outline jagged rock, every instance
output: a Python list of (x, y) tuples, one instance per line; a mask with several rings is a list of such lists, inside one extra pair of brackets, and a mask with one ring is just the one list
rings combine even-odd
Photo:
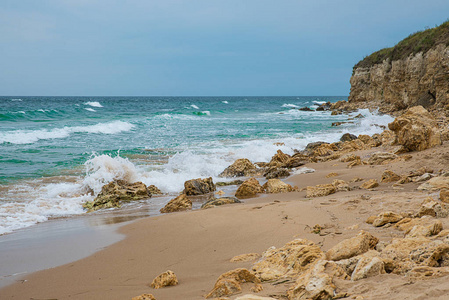
[(326, 300), (333, 299), (337, 292), (336, 293), (337, 288), (334, 283), (334, 279), (349, 279), (348, 275), (334, 262), (323, 260), (319, 260), (305, 272), (300, 275), (297, 280), (294, 287), (290, 288), (287, 293), (289, 300), (304, 300), (308, 299), (317, 300)]
[(396, 142), (396, 134), (392, 131), (388, 130), (384, 130), (380, 135), (380, 140), (382, 144), (382, 145), (391, 146), (395, 144)]
[(255, 283), (253, 288), (256, 292), (262, 290), (262, 286), (260, 284), (260, 280), (256, 276), (246, 269), (242, 268), (239, 268), (225, 273), (219, 276), (211, 292), (207, 294), (205, 298), (216, 298), (225, 296), (229, 296), (238, 292), (242, 291), (241, 284), (248, 283)]
[(426, 182), (422, 184), (418, 187), (418, 190), (428, 190), (430, 191), (442, 189), (449, 189), (449, 177), (441, 176), (437, 177), (435, 177)]
[(284, 153), (280, 150), (277, 150), (277, 152), (272, 158), (268, 165), (268, 167), (283, 167), (287, 162), (290, 158), (290, 155)]
[(310, 111), (308, 112), (313, 111), (314, 111), (314, 110), (308, 107), (301, 107), (303, 108), (299, 108), (298, 110), (303, 111)]
[(408, 175), (408, 176), (413, 177), (421, 176), (427, 173), (432, 173), (434, 172), (433, 169), (426, 167), (421, 167), (421, 168), (414, 170), (410, 171)]
[(218, 182), (214, 185), (219, 186), (223, 186), (236, 185), (240, 185), (244, 182), (241, 180), (233, 180), (235, 181), (223, 182)]
[(358, 156), (356, 156), (356, 159), (350, 162), (347, 166), (349, 168), (351, 168), (358, 165), (362, 165), (364, 163), (360, 160), (362, 159)]
[(147, 187), (148, 192), (152, 195), (159, 195), (163, 194), (160, 189), (158, 189), (155, 185), (151, 185)]
[(388, 125), (389, 129), (396, 133), (397, 137), (397, 143), (401, 145), (409, 151), (421, 151), (442, 144), (441, 135), (436, 121), (428, 111), (423, 106), (415, 106), (410, 108), (402, 115), (396, 118), (393, 122)]
[(351, 275), (351, 280), (355, 281), (370, 277), (376, 276), (385, 273), (384, 264), (383, 260), (380, 257), (380, 253), (373, 250), (371, 250), (359, 256), (356, 264), (354, 270)]
[(355, 140), (347, 141), (343, 142), (340, 146), (339, 145), (340, 151), (347, 152), (352, 152), (354, 151), (366, 149), (367, 147), (362, 141), (358, 139), (353, 139)]
[(362, 230), (358, 235), (352, 238), (344, 240), (333, 247), (326, 252), (326, 259), (336, 261), (346, 259), (362, 254), (375, 247), (378, 243), (378, 239), (369, 233)]
[(296, 276), (310, 267), (308, 266), (317, 260), (324, 258), (324, 254), (321, 250), (319, 246), (312, 242), (304, 239), (296, 239), (277, 249), (274, 247), (269, 248), (266, 252), (263, 253), (262, 258), (251, 268), (257, 277), (264, 281), (286, 277)]
[(368, 161), (369, 164), (372, 165), (380, 165), (385, 164), (389, 162), (398, 158), (399, 157), (395, 154), (387, 152), (377, 152), (373, 154), (372, 154)]
[(107, 208), (120, 207), (122, 202), (126, 202), (148, 198), (152, 197), (145, 184), (141, 182), (129, 183), (123, 180), (117, 180), (107, 184), (103, 186), (101, 191), (96, 198), (92, 201), (88, 201), (82, 206), (89, 211), (94, 211), (103, 208)]
[(255, 165), (251, 163), (248, 159), (244, 158), (245, 159), (237, 159), (233, 164), (226, 168), (223, 172), (218, 175), (220, 177), (236, 177), (249, 176), (253, 175), (256, 170), (257, 169)]
[(299, 156), (291, 156), (284, 164), (284, 166), (287, 168), (296, 168), (301, 166), (305, 164), (306, 162), (306, 161), (303, 157)]
[(396, 223), (403, 219), (403, 216), (400, 215), (396, 213), (389, 211), (381, 213), (372, 221), (373, 226), (378, 227), (382, 226), (388, 223)]
[(349, 187), (348, 183), (343, 180), (335, 179), (334, 181), (333, 179), (332, 185), (334, 185), (336, 189), (336, 191), (350, 191), (350, 187)]
[(215, 195), (217, 195), (221, 196), (225, 195), (225, 192), (221, 190), (217, 190), (215, 193)]
[(319, 141), (317, 142), (315, 142), (307, 144), (306, 148), (304, 149), (304, 153), (307, 155), (312, 155), (315, 150), (316, 149), (322, 145), (326, 144), (330, 144), (325, 142)]
[(354, 161), (358, 159), (360, 160), (360, 156), (358, 156), (354, 154), (350, 153), (352, 154), (348, 154), (341, 157), (340, 160), (342, 162), (350, 162)]
[(381, 257), (385, 264), (385, 268), (388, 273), (392, 273), (400, 275), (404, 275), (415, 267), (419, 266), (438, 267), (449, 266), (449, 245), (439, 240), (435, 240), (433, 241), (424, 237), (408, 237), (406, 238), (394, 238), (390, 244), (389, 243), (381, 253)]
[(247, 295), (241, 296), (236, 298), (235, 300), (276, 300), (275, 298), (269, 297), (263, 297), (251, 294), (249, 294)]
[(139, 296), (137, 296), (132, 298), (132, 300), (156, 300), (156, 298), (151, 294), (143, 294)]
[(417, 237), (421, 236), (424, 237), (428, 237), (436, 235), (443, 230), (443, 226), (441, 221), (436, 219), (431, 218), (427, 216), (428, 217), (424, 217), (417, 219), (411, 219), (410, 222), (400, 224), (397, 228), (404, 229), (406, 237)]
[(260, 258), (262, 256), (258, 253), (251, 253), (247, 254), (244, 254), (233, 257), (230, 261), (233, 262), (244, 262), (253, 261)]
[(345, 133), (345, 135), (344, 133), (340, 139), (341, 142), (351, 141), (357, 139), (357, 136), (354, 135), (349, 133)]
[(449, 189), (443, 189), (441, 190), (440, 191), (439, 198), (442, 202), (447, 203), (449, 203)]
[(284, 168), (270, 167), (264, 174), (264, 177), (265, 175), (266, 179), (270, 179), (286, 177), (290, 176), (290, 171), (289, 173), (288, 169)]
[(358, 138), (360, 140), (364, 143), (369, 147), (376, 147), (380, 146), (382, 142), (378, 139), (374, 139), (374, 138), (368, 135), (359, 135)]
[(256, 196), (259, 193), (263, 193), (263, 189), (261, 185), (259, 184), (258, 180), (254, 178), (250, 178), (242, 183), (237, 190), (235, 194), (236, 198), (247, 198)]
[(312, 155), (315, 156), (328, 156), (339, 150), (337, 146), (334, 144), (321, 144), (313, 150)]
[[(422, 182), (430, 180), (432, 177), (433, 179), (433, 175), (429, 173), (426, 173), (420, 176), (416, 177), (413, 178), (414, 183), (415, 182)], [(411, 178), (413, 177), (411, 177), (406, 177), (410, 179)]]
[(184, 188), (185, 186), (184, 193), (189, 196), (194, 195), (201, 195), (206, 194), (212, 192), (216, 190), (215, 186), (211, 177), (203, 179), (201, 179), (201, 178), (189, 180), (184, 183)]
[(444, 218), (448, 216), (448, 210), (445, 206), (445, 205), (436, 201), (432, 198), (428, 196), (421, 204), (420, 210), (419, 211), (416, 216), (420, 217), (426, 215), (439, 218)]
[(328, 174), (327, 173), (326, 178), (329, 178), (339, 176), (339, 174), (334, 172), (332, 172)]
[(229, 204), (241, 203), (241, 201), (234, 197), (222, 197), (220, 198), (215, 198), (208, 201), (201, 206), (201, 209), (206, 209), (218, 206)]
[(173, 286), (178, 284), (178, 281), (176, 276), (174, 272), (170, 270), (167, 271), (157, 276), (153, 281), (150, 286), (155, 289), (163, 288), (164, 287), (169, 286)]
[(401, 177), (392, 171), (391, 170), (387, 170), (385, 171), (384, 171), (381, 177), (381, 182), (389, 183), (394, 182), (400, 181)]
[(319, 184), (321, 185), (311, 186), (307, 186), (306, 191), (306, 197), (309, 198), (325, 196), (332, 194), (336, 192), (336, 188), (334, 185), (330, 184)]
[(379, 186), (379, 185), (376, 179), (371, 179), (363, 183), (360, 187), (366, 189), (372, 189)]
[(164, 208), (160, 209), (161, 214), (162, 213), (168, 213), (180, 211), (189, 210), (192, 208), (192, 202), (190, 199), (189, 200), (185, 194), (182, 194), (177, 197), (171, 200), (166, 204)]
[(285, 183), (278, 179), (269, 179), (262, 187), (266, 193), (282, 193), (294, 191), (291, 185)]

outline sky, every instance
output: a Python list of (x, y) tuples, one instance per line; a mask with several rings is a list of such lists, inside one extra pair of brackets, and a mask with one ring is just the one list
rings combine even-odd
[(374, 1), (358, 0), (192, 0), (186, 1), (156, 0), (0, 0), (0, 95), (7, 96), (241, 96), (349, 96), (352, 67), (364, 57), (379, 49), (392, 46), (412, 33), (439, 25), (449, 18), (449, 0), (378, 0)]

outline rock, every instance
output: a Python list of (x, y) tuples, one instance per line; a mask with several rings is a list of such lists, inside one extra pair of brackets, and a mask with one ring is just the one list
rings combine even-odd
[(156, 298), (151, 294), (143, 294), (139, 296), (137, 296), (132, 298), (132, 300), (156, 300)]
[(221, 196), (225, 195), (225, 192), (221, 190), (217, 190), (215, 193), (215, 195)]
[(262, 256), (258, 253), (251, 253), (247, 254), (244, 254), (233, 257), (230, 261), (231, 262), (244, 262), (253, 261), (260, 258)]
[(277, 300), (274, 298), (268, 297), (264, 297), (258, 296), (251, 294), (246, 294), (248, 295), (241, 296), (236, 298), (235, 300)]
[[(413, 179), (414, 182), (422, 182), (430, 180), (432, 177), (433, 179), (433, 175), (429, 173), (426, 173), (422, 175), (414, 178)], [(410, 177), (406, 177), (409, 178), (410, 180)]]
[(315, 150), (316, 149), (322, 145), (328, 144), (330, 144), (325, 142), (319, 141), (317, 142), (309, 143), (304, 150), (305, 154), (308, 155), (312, 155), (312, 154)]
[(180, 211), (188, 210), (192, 209), (192, 201), (188, 199), (186, 195), (182, 194), (177, 197), (171, 200), (166, 204), (164, 208), (160, 209), (161, 214), (162, 213), (168, 213)]
[(366, 189), (372, 189), (379, 186), (379, 185), (376, 179), (371, 179), (363, 183), (360, 187)]
[(277, 150), (277, 152), (272, 158), (268, 165), (268, 167), (283, 167), (287, 162), (290, 158), (290, 155), (288, 155), (284, 153), (280, 150)]
[(296, 239), (277, 249), (272, 247), (262, 254), (262, 258), (251, 268), (257, 277), (264, 281), (282, 278), (283, 277), (291, 277), (300, 274), (309, 268), (309, 265), (316, 261), (324, 258), (324, 254), (321, 250), (319, 246), (312, 242), (304, 239)]
[(300, 275), (297, 280), (294, 287), (290, 288), (287, 293), (289, 300), (304, 300), (308, 299), (317, 300), (324, 300), (333, 299), (336, 294), (337, 287), (335, 286), (334, 281), (336, 278), (341, 279), (348, 279), (348, 275), (334, 262), (324, 260), (320, 260), (305, 272)]
[(269, 179), (262, 187), (266, 193), (284, 193), (293, 191), (293, 189), (291, 185), (285, 183), (278, 179)]
[(214, 185), (219, 186), (225, 186), (236, 185), (240, 185), (244, 182), (241, 180), (233, 180), (235, 181), (223, 182), (218, 182)]
[(427, 173), (433, 173), (433, 169), (426, 167), (421, 167), (421, 168), (414, 170), (410, 171), (408, 176), (410, 177), (414, 177), (421, 176)]
[(387, 171), (384, 171), (381, 178), (381, 182), (389, 183), (394, 182), (396, 182), (400, 180), (401, 178), (400, 176), (390, 170), (385, 170)]
[(301, 166), (305, 164), (306, 162), (306, 161), (303, 157), (299, 156), (292, 156), (285, 162), (284, 166), (287, 168), (296, 168)]
[(373, 224), (376, 219), (379, 217), (377, 216), (370, 216), (370, 218), (369, 216), (365, 222), (368, 224)]
[(334, 172), (332, 172), (328, 174), (327, 173), (326, 178), (329, 178), (339, 176), (339, 174)]
[(351, 168), (358, 165), (362, 165), (364, 163), (361, 160), (361, 159), (358, 155), (355, 160), (351, 161), (347, 166), (349, 168)]
[(89, 211), (94, 211), (103, 208), (107, 208), (120, 207), (122, 202), (126, 202), (150, 198), (151, 196), (145, 184), (141, 182), (129, 183), (123, 180), (117, 180), (107, 184), (103, 186), (101, 191), (93, 201), (88, 201), (82, 206)]
[(319, 184), (321, 185), (311, 186), (307, 186), (306, 191), (306, 197), (309, 198), (326, 196), (330, 194), (332, 194), (336, 192), (336, 189), (334, 185), (330, 184)]
[(242, 183), (237, 190), (235, 194), (236, 198), (248, 198), (256, 196), (259, 193), (263, 193), (263, 189), (261, 185), (259, 184), (258, 180), (254, 178), (250, 178)]
[(351, 280), (355, 281), (370, 277), (376, 276), (385, 273), (384, 264), (383, 260), (380, 258), (380, 254), (376, 251), (371, 250), (360, 256), (353, 272), (352, 271)]
[(350, 191), (350, 187), (349, 187), (348, 183), (347, 183), (343, 180), (335, 179), (334, 181), (333, 179), (332, 185), (334, 185), (336, 189), (336, 191)]
[(153, 281), (150, 286), (155, 289), (158, 289), (164, 287), (177, 285), (178, 283), (177, 277), (173, 271), (169, 270), (157, 276)]
[(378, 227), (382, 226), (389, 223), (396, 223), (403, 219), (403, 216), (400, 215), (396, 213), (389, 211), (381, 213), (373, 220), (373, 226)]
[(286, 177), (290, 176), (290, 172), (286, 168), (282, 168), (272, 167), (273, 168), (269, 168), (264, 174), (264, 176), (267, 178), (265, 179), (270, 179)]
[(326, 252), (326, 259), (336, 261), (353, 257), (362, 254), (375, 247), (378, 242), (378, 239), (369, 233), (362, 230), (358, 235), (352, 238), (344, 240), (333, 247)]
[(441, 176), (437, 177), (435, 177), (426, 182), (422, 184), (418, 187), (418, 190), (427, 190), (431, 191), (443, 189), (449, 189), (449, 177)]
[(220, 198), (215, 198), (208, 201), (201, 206), (201, 209), (206, 209), (218, 206), (229, 204), (241, 203), (241, 201), (234, 197), (222, 197)]
[(369, 164), (372, 165), (382, 165), (387, 163), (398, 158), (399, 157), (395, 154), (390, 153), (386, 152), (377, 152), (373, 154), (372, 154), (368, 161)]
[(258, 291), (262, 290), (262, 286), (260, 284), (260, 280), (256, 276), (246, 269), (242, 268), (240, 268), (227, 272), (219, 276), (211, 292), (204, 297), (207, 298), (216, 298), (225, 296), (229, 296), (241, 291), (241, 284), (248, 283), (254, 283), (254, 290)]
[(306, 107), (301, 107), (303, 108), (299, 108), (298, 110), (303, 111), (315, 111), (311, 109), (312, 108)]
[(360, 140), (364, 143), (369, 147), (376, 147), (380, 146), (382, 142), (378, 139), (374, 139), (374, 138), (368, 135), (359, 135), (358, 138)]
[(351, 141), (357, 139), (357, 136), (354, 135), (349, 133), (345, 133), (345, 135), (344, 133), (340, 139), (341, 142)]
[(436, 121), (428, 111), (423, 106), (415, 106), (410, 108), (402, 115), (396, 118), (393, 122), (388, 125), (389, 129), (393, 131), (397, 136), (397, 143), (401, 145), (409, 151), (421, 151), (442, 144), (441, 135)]
[(383, 145), (387, 146), (391, 146), (395, 144), (396, 142), (396, 134), (392, 131), (388, 130), (384, 130), (380, 135), (380, 140), (382, 144)]
[(163, 194), (155, 185), (151, 185), (147, 187), (148, 192), (152, 195), (159, 195)]
[(430, 197), (427, 197), (421, 204), (420, 210), (417, 214), (418, 217), (423, 217), (421, 216), (428, 215), (434, 217), (440, 218), (444, 218), (448, 216), (448, 211), (444, 204), (438, 202), (434, 200)]
[(447, 203), (449, 203), (449, 189), (441, 189), (440, 191), (439, 198), (442, 202)]
[(406, 237), (428, 237), (436, 235), (443, 230), (443, 226), (441, 221), (439, 220), (427, 217), (424, 217), (419, 219), (413, 219), (408, 223), (401, 224), (400, 228), (407, 228), (408, 224), (408, 228), (405, 232)]
[(257, 168), (247, 159), (237, 159), (233, 164), (226, 168), (223, 172), (218, 175), (220, 177), (236, 177), (249, 176), (253, 175)]
[(189, 180), (184, 183), (185, 190), (184, 188), (184, 190), (185, 194), (189, 196), (194, 195), (201, 195), (213, 192), (216, 189), (211, 177), (203, 179), (201, 179), (201, 178)]
[(312, 155), (315, 156), (329, 156), (334, 153), (334, 152), (339, 150), (336, 146), (335, 144), (321, 144), (313, 150)]
[(354, 154), (349, 154), (342, 156), (340, 159), (341, 162), (349, 162), (356, 161), (358, 158), (360, 161), (360, 156), (358, 156)]

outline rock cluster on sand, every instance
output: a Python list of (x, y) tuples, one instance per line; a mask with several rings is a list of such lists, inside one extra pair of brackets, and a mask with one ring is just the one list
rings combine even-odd
[[(82, 206), (89, 211), (94, 211), (99, 209), (106, 208), (120, 207), (122, 202), (126, 202), (143, 199), (151, 197), (151, 194), (146, 185), (141, 182), (130, 183), (123, 180), (117, 180), (107, 184), (103, 186), (101, 191), (93, 201), (88, 201)], [(154, 187), (152, 190), (154, 191)]]

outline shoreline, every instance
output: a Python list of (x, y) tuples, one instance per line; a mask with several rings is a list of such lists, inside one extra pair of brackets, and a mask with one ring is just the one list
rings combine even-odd
[[(116, 299), (128, 299), (146, 293), (151, 293), (158, 299), (202, 299), (211, 289), (220, 274), (239, 267), (250, 268), (253, 262), (230, 263), (230, 259), (234, 256), (246, 253), (262, 253), (271, 246), (280, 247), (295, 238), (306, 238), (320, 245), (323, 250), (328, 250), (337, 243), (356, 234), (360, 230), (367, 230), (384, 242), (402, 234), (391, 229), (376, 228), (364, 222), (367, 217), (384, 210), (388, 206), (399, 210), (407, 200), (407, 209), (417, 209), (422, 201), (430, 193), (416, 191), (417, 183), (409, 183), (396, 190), (389, 184), (382, 183), (376, 190), (358, 189), (310, 199), (305, 197), (305, 191), (279, 194), (265, 194), (261, 197), (246, 199), (244, 203), (224, 206), (210, 209), (174, 213), (140, 219), (119, 228), (118, 233), (126, 235), (124, 239), (78, 261), (25, 276), (26, 282), (12, 284), (0, 290), (5, 299), (20, 298), (95, 299), (101, 298)], [(438, 166), (439, 162), (431, 154), (449, 152), (449, 145), (446, 143), (436, 148), (412, 153), (412, 160), (376, 166), (363, 165), (348, 169), (347, 164), (337, 160), (305, 164), (314, 169), (315, 173), (293, 175), (283, 181), (302, 187), (330, 182), (334, 179), (349, 180), (358, 176), (365, 179), (378, 178), (387, 168), (399, 173), (422, 166)], [(154, 277), (169, 269), (176, 273), (180, 282), (178, 286), (155, 290), (148, 286)], [(260, 296), (281, 295), (286, 289), (287, 283), (276, 285), (265, 284)], [(315, 224), (327, 225), (325, 235), (319, 235), (311, 230)], [(386, 274), (380, 278), (395, 276), (391, 282), (405, 284), (407, 280), (396, 275)], [(365, 158), (382, 148), (353, 152)], [(368, 278), (363, 282), (374, 286), (373, 278)], [(331, 172), (340, 174), (336, 177), (325, 178)], [(384, 197), (391, 199), (392, 194), (397, 200), (385, 202)], [(362, 197), (367, 197), (367, 204), (359, 203)], [(229, 297), (233, 300), (242, 293)], [(440, 280), (434, 280), (435, 284), (442, 284)], [(420, 287), (423, 283), (419, 282), (414, 284)]]

